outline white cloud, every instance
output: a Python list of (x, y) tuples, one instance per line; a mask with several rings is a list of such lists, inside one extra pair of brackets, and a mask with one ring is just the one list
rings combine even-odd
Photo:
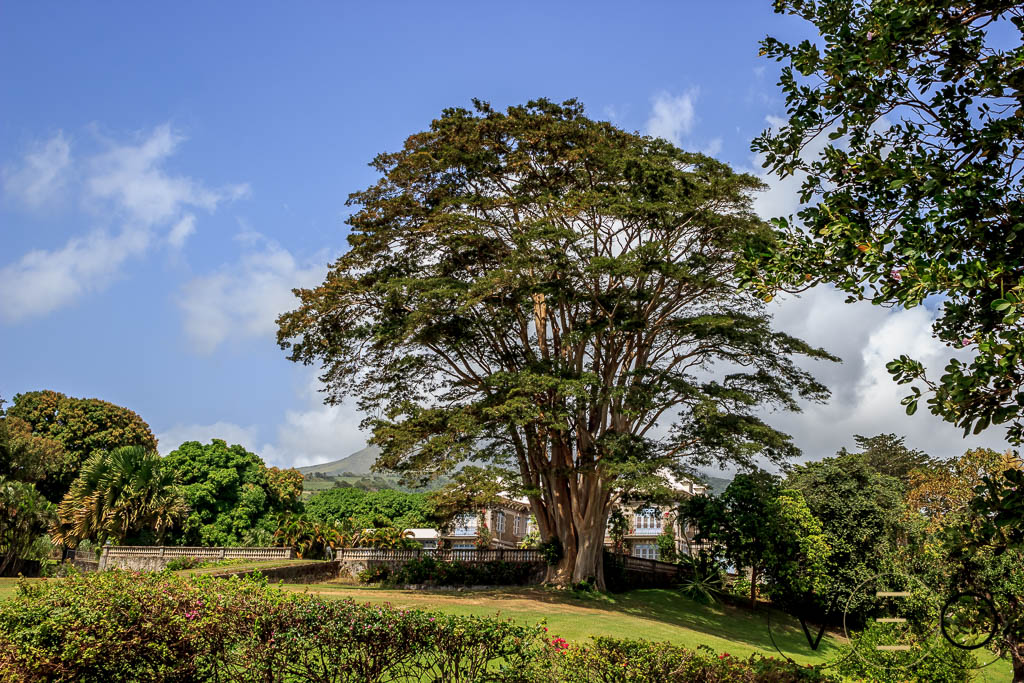
[(179, 221), (172, 228), (169, 232), (167, 238), (168, 243), (175, 249), (181, 249), (184, 245), (186, 241), (195, 231), (195, 224), (196, 220), (194, 214), (188, 214)]
[(0, 268), (0, 319), (13, 323), (35, 316), (43, 315), (68, 304), (84, 294), (106, 288), (126, 259), (146, 251), (151, 240), (146, 230), (126, 229), (114, 237), (104, 231), (97, 231), (85, 237), (73, 237), (61, 248), (53, 251), (33, 250), (26, 254), (17, 262)]
[(683, 145), (683, 140), (692, 130), (696, 121), (695, 103), (698, 95), (697, 89), (691, 89), (675, 97), (664, 91), (657, 94), (652, 101), (652, 113), (646, 124), (646, 132), (650, 135), (662, 138), (680, 147)]
[(830, 287), (820, 286), (800, 297), (780, 297), (781, 302), (773, 306), (777, 327), (826, 349), (843, 358), (844, 364), (816, 363), (806, 365), (832, 390), (832, 399), (826, 405), (806, 404), (802, 413), (777, 413), (764, 415), (771, 424), (792, 435), (807, 459), (815, 459), (832, 455), (842, 447), (854, 448), (853, 434), (869, 436), (890, 432), (906, 436), (908, 445), (921, 449), (936, 457), (951, 457), (973, 447), (984, 446), (1002, 450), (1007, 448), (1002, 430), (996, 428), (965, 439), (962, 430), (929, 413), (923, 400), (915, 416), (907, 416), (900, 400), (910, 392), (906, 385), (897, 385), (886, 370), (886, 363), (904, 353), (921, 361), (934, 372), (940, 372), (951, 357), (968, 358), (966, 351), (950, 349), (931, 335), (932, 313), (923, 307), (906, 310), (888, 310), (863, 302), (844, 304), (845, 295)]
[[(91, 204), (95, 214), (120, 218), (120, 224), (117, 230), (99, 229), (71, 238), (61, 247), (51, 250), (34, 249), (18, 260), (0, 268), (0, 318), (9, 323), (47, 314), (72, 302), (84, 294), (101, 290), (116, 278), (122, 266), (129, 258), (141, 256), (158, 241), (153, 238), (158, 231), (168, 230), (166, 242), (178, 249), (195, 230), (195, 216), (185, 209), (215, 210), (220, 203), (244, 196), (249, 189), (244, 185), (234, 185), (212, 191), (189, 177), (169, 175), (162, 167), (183, 139), (164, 124), (135, 144), (108, 144), (106, 150), (81, 164), (81, 187), (74, 188)], [(5, 187), (19, 193), (27, 203), (47, 201), (64, 183), (64, 178), (73, 171), (69, 145), (60, 134), (27, 157), (21, 169), (5, 176)]]
[(19, 166), (5, 169), (2, 175), (5, 193), (17, 199), (32, 208), (38, 208), (59, 199), (60, 194), (66, 182), (71, 160), (70, 145), (60, 130), (55, 136), (44, 143), (37, 145), (27, 153)]
[(303, 466), (323, 463), (345, 457), (365, 447), (369, 435), (359, 430), (359, 423), (364, 416), (355, 409), (354, 402), (347, 402), (341, 405), (324, 405), (322, 401), (323, 395), (319, 390), (321, 385), (315, 372), (310, 371), (300, 396), (306, 403), (305, 409), (287, 411), (283, 423), (279, 424), (274, 445), (264, 445), (263, 455), (265, 460), (284, 466)]
[(249, 190), (246, 184), (234, 185), (212, 191), (187, 176), (170, 176), (161, 167), (162, 163), (174, 153), (184, 138), (172, 131), (169, 125), (164, 124), (153, 130), (151, 134), (138, 144), (117, 145), (91, 160), (87, 189), (91, 196), (101, 199), (113, 200), (115, 206), (127, 213), (130, 220), (149, 225), (167, 222), (176, 218), (184, 207), (193, 207), (213, 211), (220, 202), (245, 197)]
[(259, 454), (258, 426), (254, 425), (245, 427), (229, 422), (220, 421), (204, 425), (195, 424), (189, 425), (178, 424), (156, 435), (160, 454), (166, 455), (188, 441), (195, 441), (206, 443), (213, 439), (220, 439), (225, 441), (230, 445), (238, 444), (250, 451)]
[(276, 318), (281, 314), (296, 307), (297, 301), (291, 290), (295, 288), (315, 286), (322, 281), (326, 273), (325, 258), (306, 265), (300, 264), (291, 253), (274, 242), (250, 234), (242, 236), (246, 249), (237, 263), (223, 266), (217, 273), (195, 278), (186, 284), (179, 299), (179, 305), (183, 313), (185, 331), (196, 351), (209, 354), (227, 339), (260, 336), (271, 338), (276, 330)]

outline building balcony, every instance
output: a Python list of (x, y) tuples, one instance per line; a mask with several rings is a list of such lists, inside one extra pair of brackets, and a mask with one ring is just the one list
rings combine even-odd
[(477, 536), (477, 527), (456, 527), (451, 534), (454, 536)]
[(661, 527), (646, 527), (644, 528), (634, 529), (627, 535), (632, 536), (660, 536), (665, 530)]

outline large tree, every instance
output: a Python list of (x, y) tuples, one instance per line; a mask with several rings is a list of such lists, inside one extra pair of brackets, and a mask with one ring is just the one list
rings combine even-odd
[[(157, 450), (157, 441), (146, 422), (134, 412), (126, 408), (95, 398), (85, 399), (70, 397), (55, 391), (43, 390), (14, 395), (13, 403), (7, 410), (7, 418), (12, 421), (12, 428), (17, 430), (21, 420), (28, 425), (31, 435), (56, 442), (61, 447), (47, 463), (45, 473), (38, 478), (37, 487), (51, 502), (59, 503), (70, 488), (84, 462), (99, 451), (110, 451), (123, 446), (140, 446), (147, 450)], [(36, 442), (36, 449), (44, 448), (43, 442)]]
[(1021, 323), (1024, 312), (1024, 97), (1024, 11), (1019, 0), (917, 0), (775, 0), (775, 11), (807, 19), (821, 36), (792, 45), (770, 37), (762, 42), (762, 54), (784, 63), (780, 83), (787, 105), (787, 121), (756, 139), (753, 146), (773, 174), (802, 176), (802, 200), (806, 203), (797, 220), (778, 218), (779, 242), (752, 244), (743, 269), (743, 278), (764, 296), (829, 282), (850, 294), (850, 300), (867, 299), (878, 305), (912, 307), (930, 300), (942, 304), (933, 328), (936, 336), (952, 348), (969, 348), (973, 355), (967, 362), (952, 359), (939, 377), (905, 354), (888, 365), (897, 382), (914, 383), (904, 403), (912, 414), (925, 388), (931, 412), (976, 434), (991, 424), (1007, 424), (1009, 438), (1016, 443), (1024, 436), (1024, 345)]
[[(261, 535), (266, 539), (275, 531), (279, 515), (300, 511), (301, 475), (297, 471), (268, 468), (260, 457), (239, 445), (229, 445), (222, 440), (212, 439), (208, 445), (193, 441), (184, 443), (166, 456), (165, 462), (179, 477), (189, 509), (188, 517), (171, 535), (172, 542), (184, 545), (227, 546), (252, 542)], [(262, 534), (253, 534), (262, 529)]]
[(762, 183), (712, 159), (587, 118), (579, 103), (539, 100), (501, 112), (475, 101), (475, 111), (448, 108), (426, 131), (410, 136), (401, 151), (377, 156), (372, 165), (382, 176), (376, 184), (350, 196), (350, 250), (334, 263), (320, 288), (297, 290), (301, 306), (279, 318), (279, 341), (297, 362), (322, 364), (328, 403), (354, 393), (382, 452), (378, 466), (437, 475), (470, 458), (506, 464), (528, 498), (543, 538), (562, 544), (562, 559), (549, 571), (548, 580), (560, 584), (602, 577), (601, 555), (606, 521), (616, 497), (655, 483), (663, 472), (687, 473), (692, 465), (724, 460), (748, 467), (759, 455), (775, 463), (798, 452), (789, 439), (756, 417), (763, 407), (797, 410), (799, 398), (821, 401), (828, 393), (793, 357), (831, 358), (827, 353), (772, 329), (760, 302), (737, 290), (732, 268), (743, 245), (772, 236), (751, 209), (751, 195)]
[[(836, 617), (842, 613), (852, 593), (861, 583), (892, 568), (894, 562), (901, 556), (917, 530), (908, 525), (902, 485), (898, 479), (875, 470), (862, 454), (843, 454), (791, 468), (787, 476), (786, 485), (801, 492), (812, 514), (820, 521), (830, 550), (829, 568), (818, 591), (818, 607), (829, 616)], [(848, 605), (855, 610), (862, 605), (856, 600)]]

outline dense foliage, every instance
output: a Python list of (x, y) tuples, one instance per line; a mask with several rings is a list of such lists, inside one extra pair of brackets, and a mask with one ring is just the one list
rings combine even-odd
[(393, 569), (387, 564), (377, 565), (366, 570), (359, 578), (363, 583), (383, 583), (387, 585), (398, 586), (421, 584), (441, 586), (473, 586), (484, 585), (503, 586), (526, 585), (535, 579), (536, 565), (531, 563), (497, 561), (477, 562), (444, 561), (429, 556), (410, 560)]
[(19, 560), (29, 559), (30, 550), (42, 533), (43, 535), (55, 517), (55, 507), (41, 495), (33, 485), (0, 476), (0, 576), (5, 576), (19, 564)]
[[(794, 359), (832, 357), (774, 329), (761, 301), (737, 291), (734, 263), (747, 241), (770, 239), (770, 233), (751, 208), (751, 193), (763, 187), (758, 180), (703, 155), (683, 152), (666, 141), (642, 137), (586, 117), (580, 103), (538, 100), (500, 112), (477, 100), (474, 110), (448, 108), (426, 131), (410, 136), (401, 150), (373, 160), (381, 180), (348, 200), (359, 209), (350, 217), (349, 250), (335, 262), (321, 287), (297, 290), (300, 308), (280, 317), (278, 340), (295, 361), (321, 365), (330, 403), (356, 394), (386, 468), (435, 476), (471, 459), (496, 462), (529, 498), (542, 538), (559, 540), (564, 553), (547, 578), (564, 586), (601, 575), (604, 527), (616, 496), (665, 485), (661, 472), (690, 473), (693, 465), (715, 461), (750, 463), (759, 455), (777, 462), (798, 452), (790, 439), (758, 418), (760, 406), (797, 410), (799, 399), (822, 400), (829, 392)], [(651, 438), (654, 424), (674, 425), (665, 439)]]
[[(796, 466), (788, 473), (786, 485), (799, 491), (813, 515), (819, 521), (830, 550), (828, 563), (820, 590), (816, 591), (819, 610), (833, 617), (841, 614), (853, 590), (863, 582), (890, 568), (908, 542), (908, 517), (903, 496), (903, 487), (898, 479), (878, 472), (858, 454), (846, 454)], [(857, 610), (856, 601), (849, 606)]]
[(12, 404), (7, 410), (7, 417), (20, 419), (27, 425), (31, 435), (56, 442), (60, 447), (46, 464), (44, 476), (38, 477), (37, 487), (51, 502), (59, 503), (70, 488), (84, 462), (98, 451), (110, 451), (122, 446), (140, 446), (148, 450), (156, 450), (157, 442), (148, 425), (133, 411), (99, 399), (82, 399), (69, 397), (57, 392), (46, 390), (14, 395)]
[(162, 544), (167, 534), (180, 525), (188, 511), (182, 490), (170, 465), (157, 453), (138, 446), (127, 446), (108, 451), (98, 451), (87, 460), (57, 510), (58, 518), (52, 533), (55, 540), (65, 546), (76, 547), (83, 539), (101, 544), (108, 541), (122, 543)]
[(710, 683), (751, 683), (758, 682), (837, 681), (834, 677), (818, 669), (795, 666), (781, 659), (756, 655), (745, 658), (734, 657), (726, 653), (717, 654), (703, 646), (696, 651), (672, 644), (601, 637), (586, 645), (566, 645), (557, 659), (557, 670), (561, 675), (556, 680), (568, 683), (648, 683), (654, 681), (669, 683), (688, 683), (695, 681)]
[(548, 634), (543, 626), (524, 626), (500, 619), (398, 609), (289, 593), (268, 587), (264, 579), (223, 579), (114, 571), (23, 586), (19, 595), (0, 603), (0, 682), (51, 681), (114, 683), (143, 680), (204, 681), (417, 682), (517, 681), (535, 683), (593, 681), (723, 681), (774, 682), (832, 680), (814, 671), (759, 657), (743, 660), (648, 642), (601, 639), (590, 645), (574, 645)]
[(799, 491), (783, 489), (779, 478), (764, 472), (738, 474), (720, 497), (696, 496), (686, 500), (679, 511), (682, 517), (697, 527), (696, 542), (712, 544), (733, 566), (751, 569), (750, 596), (751, 606), (755, 605), (759, 580), (766, 581), (773, 598), (781, 603), (794, 606), (806, 602), (808, 594), (820, 591), (823, 587), (831, 550), (818, 519), (813, 516)]
[(298, 471), (267, 468), (259, 457), (238, 445), (229, 446), (222, 440), (214, 439), (208, 444), (187, 441), (165, 457), (166, 465), (176, 473), (183, 487), (189, 514), (183, 524), (168, 537), (171, 542), (183, 545), (227, 546), (251, 544), (255, 532), (261, 531), (267, 540), (276, 529), (279, 515), (300, 510), (301, 475)]
[(775, 11), (803, 18), (819, 31), (821, 39), (792, 45), (770, 37), (762, 42), (762, 54), (784, 63), (780, 85), (787, 103), (787, 121), (753, 142), (769, 170), (781, 176), (799, 174), (803, 181), (801, 224), (778, 219), (779, 243), (752, 245), (743, 276), (765, 296), (828, 281), (850, 294), (850, 300), (868, 299), (877, 304), (914, 307), (933, 297), (942, 303), (933, 330), (951, 348), (969, 347), (974, 356), (966, 361), (951, 359), (940, 378), (928, 377), (922, 363), (903, 355), (888, 366), (900, 383), (916, 382), (905, 402), (909, 414), (916, 410), (922, 387), (931, 391), (927, 403), (933, 413), (976, 434), (991, 424), (1006, 424), (1011, 441), (1024, 437), (1024, 341), (1021, 324), (1024, 308), (1024, 108), (1020, 66), (1024, 57), (1024, 11), (1019, 0), (923, 0), (919, 1), (775, 0)]
[(306, 515), (312, 520), (327, 522), (338, 520), (350, 520), (356, 528), (396, 527), (402, 529), (431, 527), (436, 524), (427, 493), (406, 493), (394, 490), (365, 491), (357, 487), (332, 489), (315, 494), (305, 502)]
[(852, 642), (842, 647), (833, 659), (835, 672), (851, 680), (868, 680), (880, 683), (965, 683), (974, 679), (979, 662), (972, 652), (957, 648), (948, 643), (939, 633), (933, 631), (927, 639), (913, 641), (915, 654), (925, 649), (928, 653), (915, 662), (916, 654), (908, 657), (907, 653), (879, 650), (877, 646), (909, 645), (911, 641), (906, 637), (896, 638), (896, 631), (889, 625), (873, 621), (863, 630), (852, 637)]
[(7, 416), (3, 409), (4, 400), (0, 399), (0, 577), (20, 570), (23, 560), (40, 560), (39, 541), (55, 518), (55, 506), (39, 492), (36, 484), (50, 472), (62, 456), (62, 447), (56, 441), (32, 434), (30, 426), (19, 418)]

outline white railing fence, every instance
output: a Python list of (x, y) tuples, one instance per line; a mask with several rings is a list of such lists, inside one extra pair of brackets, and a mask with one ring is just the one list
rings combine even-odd
[(449, 561), (476, 562), (502, 561), (509, 562), (543, 562), (544, 558), (540, 551), (533, 549), (495, 549), (487, 550), (465, 549), (433, 549), (395, 550), (360, 548), (336, 550), (335, 556), (338, 561), (373, 561), (404, 562), (425, 557), (432, 557), (439, 560)]
[(278, 547), (198, 547), (176, 546), (104, 546), (103, 551), (104, 556), (108, 558), (131, 557), (162, 557), (166, 558), (185, 557), (193, 557), (205, 559), (233, 559), (237, 558), (262, 560), (285, 559), (294, 559), (294, 550), (290, 548)]

